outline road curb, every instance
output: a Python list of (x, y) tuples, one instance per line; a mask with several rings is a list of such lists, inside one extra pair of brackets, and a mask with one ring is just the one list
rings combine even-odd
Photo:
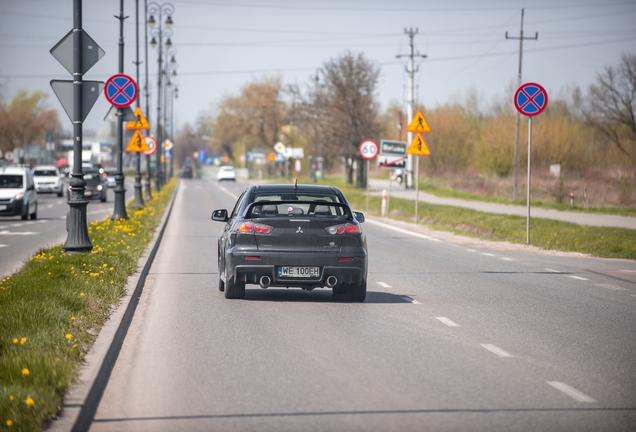
[(117, 308), (113, 311), (108, 320), (101, 329), (97, 338), (91, 349), (85, 358), (85, 363), (81, 370), (78, 384), (74, 386), (65, 398), (61, 416), (51, 424), (48, 430), (55, 432), (81, 432), (89, 429), (105, 389), (131, 323), (148, 274), (158, 250), (178, 192), (178, 184), (159, 225), (155, 231), (154, 237), (148, 244), (138, 263), (137, 270), (128, 279), (126, 285), (126, 294)]

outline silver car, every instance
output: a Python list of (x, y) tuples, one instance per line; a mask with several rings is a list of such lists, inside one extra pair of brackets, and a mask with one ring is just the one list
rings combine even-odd
[(32, 169), (32, 174), (35, 186), (38, 193), (56, 193), (59, 197), (63, 197), (63, 180), (58, 168), (53, 165), (40, 165), (42, 166), (37, 166)]

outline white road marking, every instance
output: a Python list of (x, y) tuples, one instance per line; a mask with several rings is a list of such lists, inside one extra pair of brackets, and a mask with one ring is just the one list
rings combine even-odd
[(487, 253), (481, 253), (481, 255), (492, 257), (496, 255), (493, 254)]
[(516, 261), (516, 260), (511, 258), (505, 257), (501, 257), (502, 260), (509, 261)]
[(50, 209), (54, 207), (54, 206), (55, 205), (52, 204), (48, 205), (44, 208), (49, 209)]
[(544, 269), (550, 272), (559, 273), (559, 272), (558, 270), (554, 270), (549, 268)]
[(618, 271), (625, 272), (632, 272), (632, 273), (636, 272), (636, 270), (620, 270)]
[(436, 242), (441, 242), (441, 240), (422, 234), (416, 233), (396, 227), (390, 226), (380, 222), (372, 220), (367, 218), (365, 222), (369, 222), (373, 224), (379, 225), (387, 229), (393, 230), (402, 233), (421, 238), (429, 240)]
[(466, 249), (467, 251), (472, 252), (477, 252), (473, 249)]
[(0, 244), (0, 248), (3, 247), (8, 247), (8, 245), (2, 244)]
[(41, 219), (37, 221), (39, 222), (37, 223), (47, 223), (48, 221), (49, 220)]
[(110, 212), (113, 210), (111, 209), (103, 209), (99, 210), (96, 210), (88, 212), (87, 211), (87, 215), (99, 214), (100, 213)]
[(391, 288), (391, 286), (383, 282), (377, 282), (378, 284), (384, 288)]
[(616, 290), (623, 291), (621, 290), (626, 290), (628, 289), (624, 288), (609, 284), (595, 284), (596, 286), (609, 289), (612, 290)]
[(579, 280), (588, 281), (589, 279), (573, 275), (567, 275), (568, 277)]
[(19, 235), (25, 236), (30, 235), (39, 234), (39, 232), (13, 232), (6, 230), (2, 230), (4, 231), (0, 231), (0, 235), (14, 235), (21, 236)]
[(445, 317), (434, 317), (443, 323), (450, 327), (460, 327), (460, 325)]
[(496, 346), (492, 344), (480, 344), (482, 347), (499, 356), (500, 357), (513, 357), (511, 354)]
[(547, 385), (548, 384), (556, 389), (561, 391), (576, 400), (580, 402), (584, 402), (591, 403), (598, 402), (591, 397), (568, 385), (562, 382), (547, 381)]
[(402, 296), (403, 299), (410, 303), (415, 304), (422, 304), (419, 301), (415, 300), (410, 297), (406, 296)]

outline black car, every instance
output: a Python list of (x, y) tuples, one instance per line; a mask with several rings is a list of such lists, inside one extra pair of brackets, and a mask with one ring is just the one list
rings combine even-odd
[(182, 178), (186, 178), (191, 179), (193, 178), (193, 169), (191, 165), (184, 165), (182, 171)]
[(246, 283), (258, 285), (262, 288), (275, 287), (297, 287), (307, 290), (326, 287), (331, 288), (335, 294), (344, 294), (348, 301), (364, 301), (366, 297), (368, 257), (366, 238), (359, 224), (365, 220), (362, 213), (352, 211), (343, 193), (336, 187), (312, 185), (256, 185), (250, 187), (241, 195), (230, 214), (224, 209), (214, 211), (212, 215), (213, 220), (227, 223), (218, 240), (219, 291), (224, 291), (227, 299), (244, 299)]
[[(84, 197), (87, 199), (100, 199), (101, 202), (106, 202), (107, 198), (108, 188), (107, 181), (103, 174), (98, 169), (92, 168), (84, 168), (83, 171), (86, 187), (84, 193)], [(67, 190), (67, 197), (70, 199), (71, 190), (70, 192), (70, 185)]]

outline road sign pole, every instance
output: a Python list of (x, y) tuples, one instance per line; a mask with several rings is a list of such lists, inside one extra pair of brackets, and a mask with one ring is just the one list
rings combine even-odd
[(414, 168), (415, 176), (416, 193), (415, 196), (415, 224), (418, 224), (419, 197), (419, 155), (416, 155), (415, 158), (415, 170)]
[[(111, 220), (128, 219), (125, 202), (125, 195), (123, 167), (123, 136), (124, 108), (118, 108), (117, 113), (117, 132), (118, 136), (117, 149), (117, 171), (115, 177), (116, 182), (115, 191), (115, 198), (114, 209)], [(123, 74), (124, 66), (124, 0), (120, 0), (120, 14), (117, 18), (120, 22), (119, 57), (119, 74)]]
[(367, 214), (369, 211), (369, 161), (367, 158), (366, 163), (366, 209)]
[(530, 214), (531, 184), (531, 152), (532, 130), (532, 117), (528, 117), (528, 148), (527, 171), (527, 229), (526, 227), (527, 242), (528, 246), (530, 243)]
[(82, 91), (83, 87), (82, 46), (82, 0), (74, 0), (73, 4), (74, 10), (73, 49), (73, 111), (74, 117), (73, 121), (74, 143), (73, 147), (74, 151), (73, 171), (69, 182), (71, 186), (69, 204), (70, 208), (67, 218), (67, 238), (63, 249), (68, 252), (89, 252), (93, 247), (88, 234), (87, 221), (87, 202), (84, 197), (84, 193), (86, 185), (82, 168), (83, 130), (83, 98)]

